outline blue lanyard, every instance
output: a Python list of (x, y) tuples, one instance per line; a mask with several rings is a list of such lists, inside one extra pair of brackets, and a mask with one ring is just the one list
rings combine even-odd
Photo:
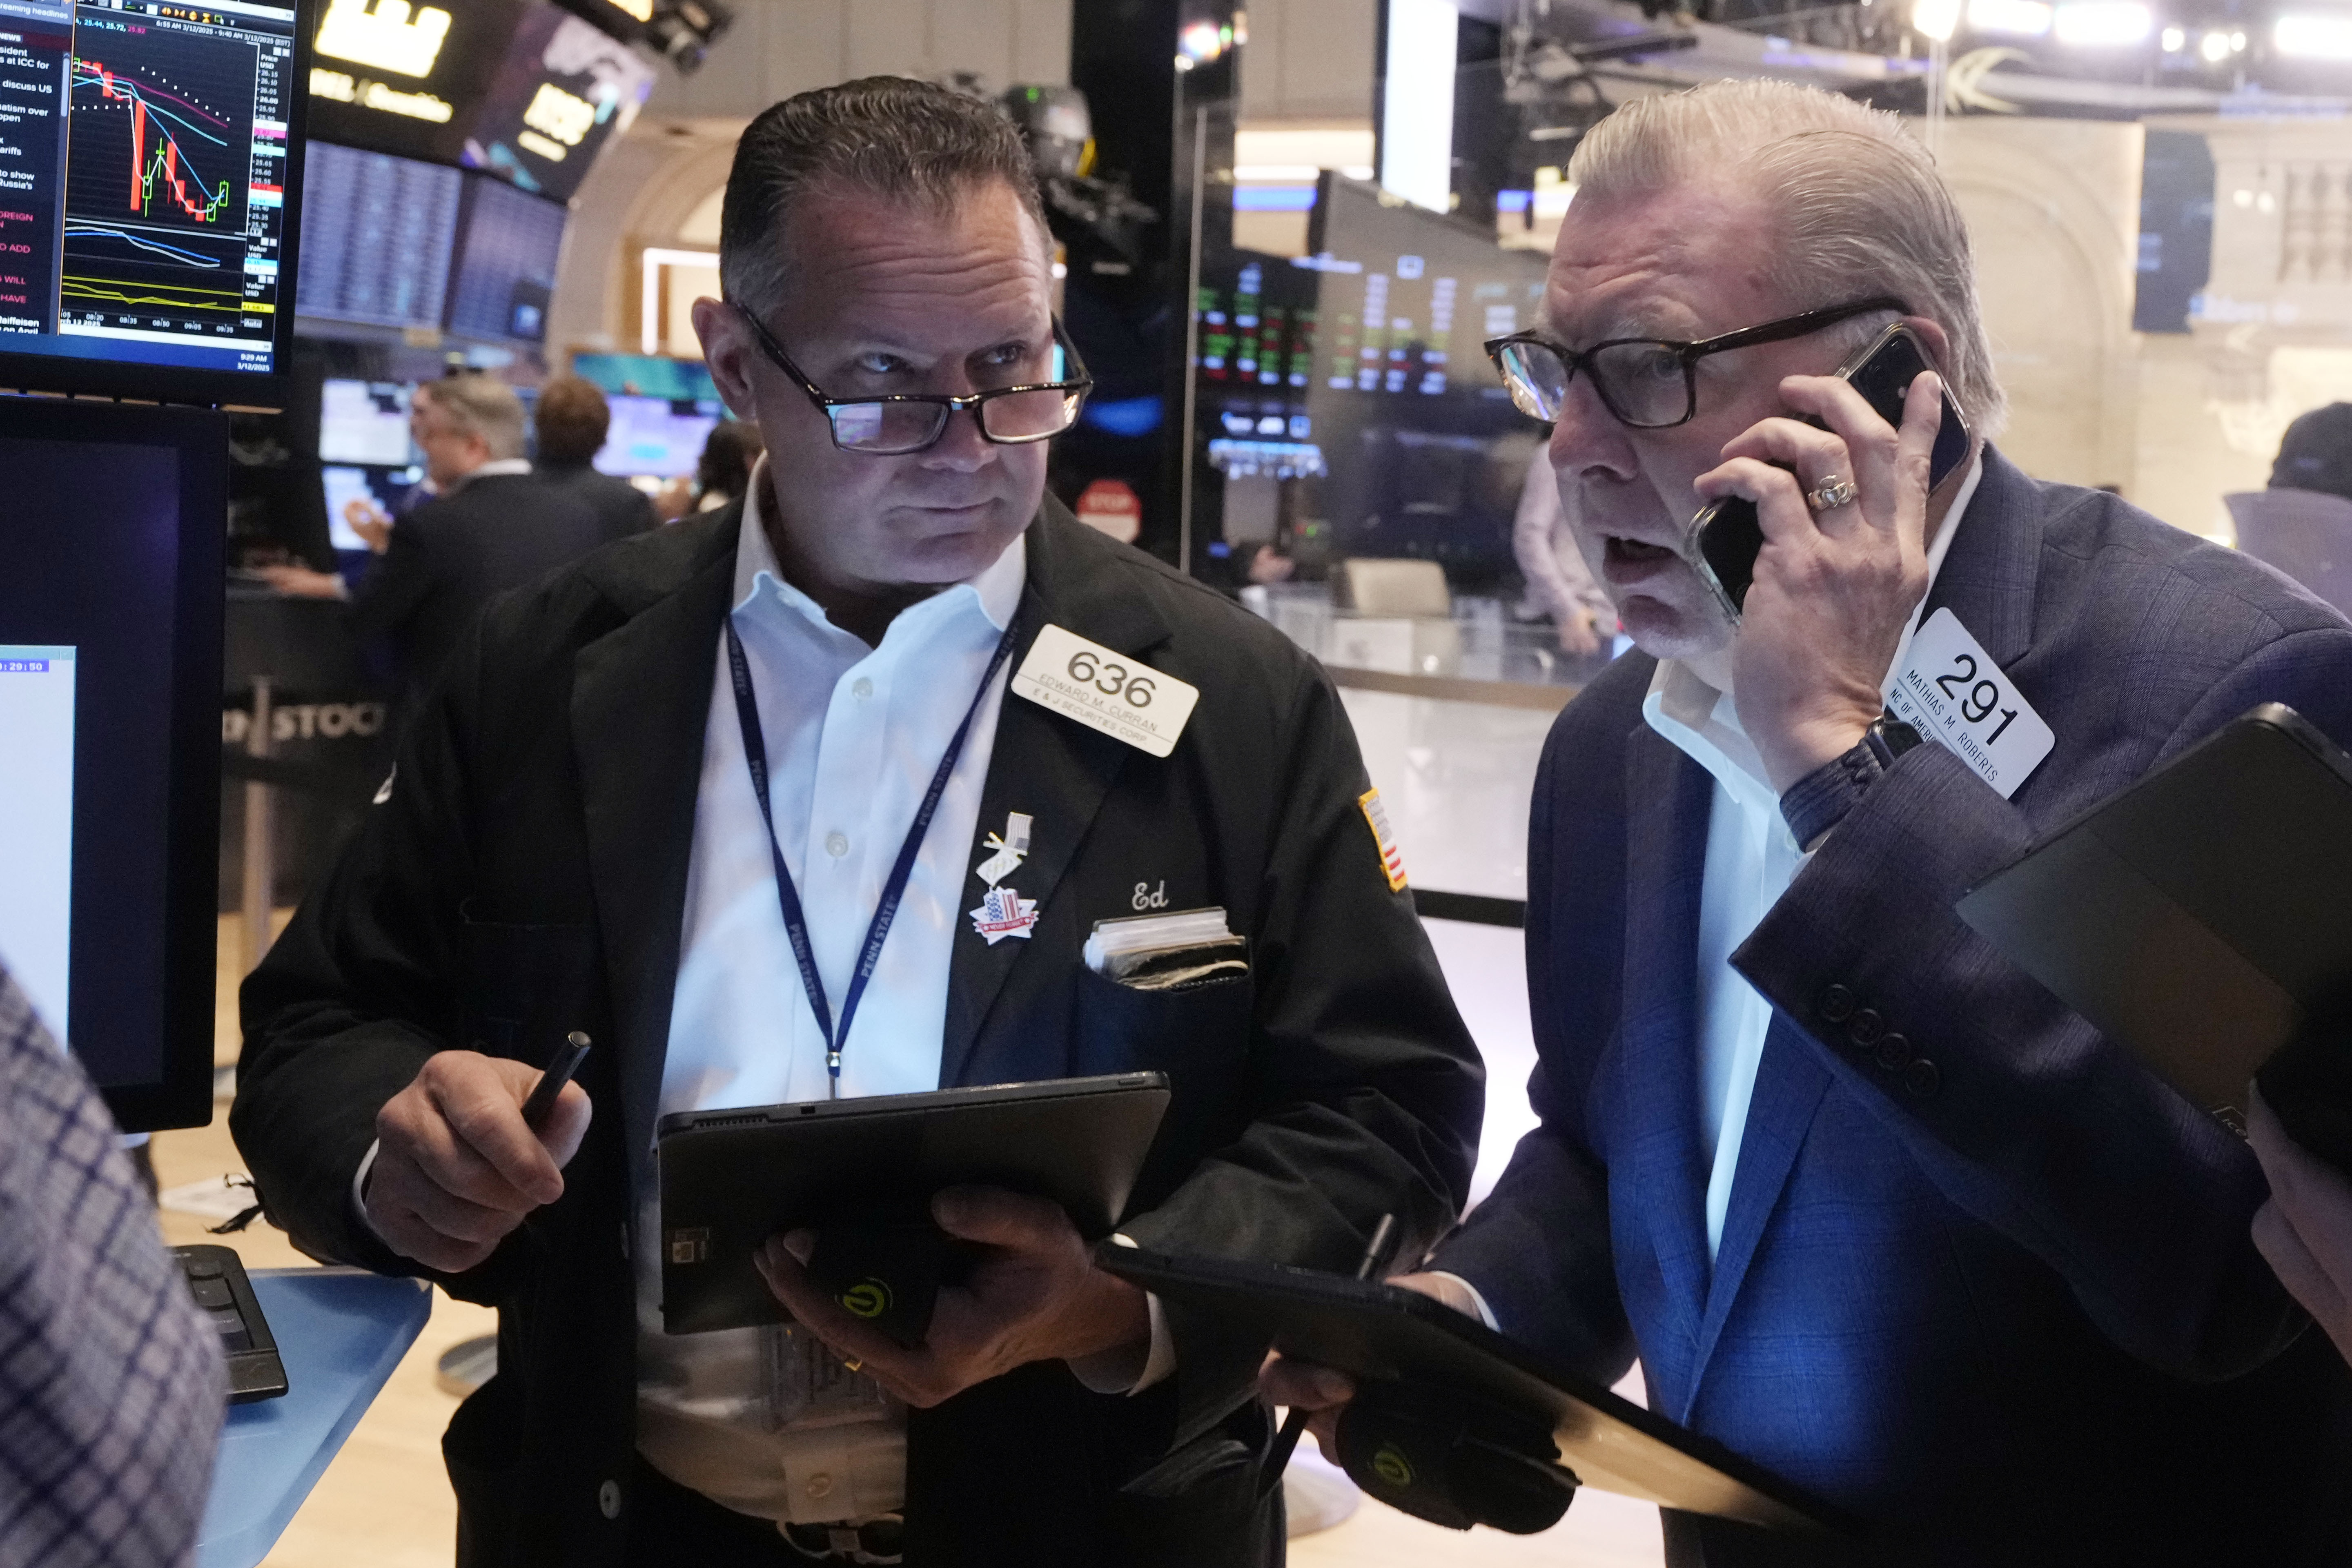
[(769, 839), (775, 879), (785, 927), (808, 999), (826, 1042), (826, 1064), (833, 1093), (838, 1094), (843, 1048), (865, 988), (877, 963), (924, 839), (980, 707), (1013, 648), (1013, 632), (1009, 626), (996, 647), (971, 702), (943, 755), (884, 887), (846, 994), (837, 1029), (815, 963), (803, 907), (781, 851), (772, 818), (768, 762), (748, 660), (730, 616), (726, 626), (730, 667), (745, 756)]

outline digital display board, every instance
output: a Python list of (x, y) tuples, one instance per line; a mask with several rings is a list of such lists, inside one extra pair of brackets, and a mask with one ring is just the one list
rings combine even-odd
[(464, 163), (496, 174), (528, 191), (563, 201), (574, 195), (606, 142), (628, 128), (653, 87), (654, 68), (624, 44), (579, 17), (540, 0), (524, 14), (499, 72), (473, 116), (459, 156)]
[(469, 127), (506, 55), (524, 10), (523, 0), (445, 0), (445, 4), (411, 4), (411, 0), (326, 0), (315, 31), (316, 58), (307, 78), (315, 135), (341, 144), (446, 163), (457, 163)]
[(593, 466), (602, 472), (623, 477), (682, 478), (698, 473), (701, 453), (712, 429), (727, 416), (724, 405), (717, 399), (681, 401), (619, 394), (607, 397), (611, 418), (605, 445), (593, 456)]
[(303, 316), (394, 328), (439, 329), (445, 315), (465, 176), (456, 169), (320, 142), (310, 147), (310, 201), (306, 204), (297, 308)]
[(151, 0), (0, 0), (0, 385), (202, 401), (274, 402), (291, 330), (280, 283), (298, 254), (289, 220), (302, 166), (298, 8), (231, 0), (193, 5)]
[(323, 382), (319, 446), (320, 458), (327, 463), (401, 468), (409, 467), (415, 458), (409, 424), (412, 388), (404, 384), (330, 379)]
[(535, 197), (494, 178), (469, 176), (467, 205), (446, 321), (450, 332), (475, 339), (537, 342), (544, 339), (547, 308), (554, 285), (567, 209), (560, 203)]

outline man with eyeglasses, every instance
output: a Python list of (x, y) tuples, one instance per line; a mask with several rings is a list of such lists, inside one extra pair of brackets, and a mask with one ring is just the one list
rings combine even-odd
[[(1421, 1247), (1450, 1225), (1467, 1189), (1482, 1074), (1388, 850), (1347, 718), (1321, 670), (1263, 622), (1045, 500), (1046, 443), (1077, 418), (1089, 382), (1051, 311), (1051, 251), (1026, 154), (994, 106), (916, 81), (880, 78), (801, 95), (756, 119), (740, 141), (722, 213), (722, 299), (697, 301), (693, 317), (722, 395), (767, 443), (743, 501), (624, 542), (493, 608), (458, 656), (354, 847), (247, 984), (236, 1131), (272, 1215), (313, 1254), (425, 1277), (501, 1311), (498, 1374), (459, 1409), (446, 1440), (464, 1565), (1080, 1564), (1248, 1565), (1280, 1561), (1281, 1502), (1253, 1463), (1272, 1435), (1255, 1387), (1263, 1345), (1239, 1342), (1093, 1268), (1090, 1242), (1053, 1203), (987, 1188), (949, 1189), (931, 1208), (968, 1270), (941, 1289), (923, 1342), (903, 1348), (810, 1283), (808, 1235), (772, 1237), (759, 1264), (794, 1326), (665, 1333), (655, 1127), (672, 1113), (1156, 1068), (1174, 1095), (1120, 1234), (1144, 1247), (1349, 1268), (1386, 1214)], [(1207, 908), (1246, 944), (1181, 986), (1139, 988), (1088, 967), (1097, 923)], [(1055, 646), (1052, 664), (1159, 722), (1106, 733), (1013, 679)], [(551, 1047), (578, 1029), (594, 1047), (536, 1131), (519, 1114)]]
[[(2288, 701), (2338, 737), (2352, 736), (2352, 627), (2269, 570), (2093, 490), (2032, 481), (1985, 442), (2003, 422), (1963, 221), (1928, 157), (1893, 117), (1810, 89), (1757, 80), (1634, 100), (1580, 142), (1538, 327), (1489, 345), (1519, 406), (1553, 425), (1550, 451), (1580, 544), (1637, 645), (1562, 712), (1534, 788), (1528, 933), (1539, 1120), (1490, 1195), (1407, 1281), (1606, 1384), (1639, 1359), (1651, 1408), (1771, 1468), (1875, 1533), (1874, 1559), (1907, 1564), (2168, 1564), (2349, 1562), (2344, 1371), (2266, 1268), (2250, 1236), (2264, 1181), (2246, 1146), (2057, 1002), (1957, 919), (1955, 900), (2038, 838), (2259, 701)], [(1756, 504), (1764, 542), (1737, 624), (1691, 562), (1687, 531), (1703, 505), (1732, 496)], [(1913, 384), (1897, 428), (1831, 373), (1897, 320), (1912, 328), (1939, 373)], [(1675, 1565), (1844, 1562), (1835, 1548), (1669, 1513), (1666, 1557)], [(1329, 1426), (1351, 1389), (1330, 1370), (1275, 1363), (1266, 1388)], [(1966, 459), (1931, 491), (1928, 459), (1947, 390), (1977, 438)], [(1916, 702), (1927, 740), (1887, 710), (1897, 680), (1944, 700), (1949, 729)], [(2007, 748), (2046, 725), (2047, 748)]]

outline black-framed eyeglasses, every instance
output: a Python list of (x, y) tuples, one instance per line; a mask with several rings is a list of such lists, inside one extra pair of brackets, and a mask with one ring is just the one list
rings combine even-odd
[(1908, 315), (1908, 307), (1893, 297), (1875, 298), (1814, 310), (1699, 341), (1627, 339), (1604, 341), (1582, 351), (1571, 350), (1529, 331), (1487, 341), (1483, 346), (1498, 369), (1516, 405), (1534, 419), (1557, 422), (1575, 374), (1583, 370), (1608, 412), (1630, 428), (1668, 428), (1687, 422), (1696, 415), (1696, 364), (1702, 358), (1738, 348), (1793, 339), (1861, 315), (1887, 310)]
[(903, 394), (846, 399), (827, 395), (803, 372), (751, 311), (737, 304), (732, 306), (749, 325), (768, 359), (791, 378), (827, 418), (834, 444), (842, 450), (877, 456), (905, 455), (923, 450), (937, 443), (955, 412), (971, 411), (984, 438), (995, 444), (1022, 445), (1046, 440), (1071, 428), (1093, 384), (1057, 315), (1052, 320), (1054, 341), (1072, 375), (1058, 381), (988, 389), (967, 395)]

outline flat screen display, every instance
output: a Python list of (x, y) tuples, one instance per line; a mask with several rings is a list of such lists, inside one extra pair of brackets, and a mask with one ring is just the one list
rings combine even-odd
[(502, 66), (472, 120), (459, 157), (465, 164), (488, 171), (529, 192), (569, 201), (607, 142), (628, 128), (651, 89), (656, 76), (651, 65), (600, 28), (542, 0), (537, 0), (521, 18)]
[(607, 396), (611, 417), (606, 442), (592, 461), (602, 472), (626, 477), (680, 478), (698, 472), (701, 452), (711, 431), (725, 416), (724, 405), (716, 400), (676, 402), (658, 398), (623, 395)]
[(588, 380), (610, 395), (625, 395), (686, 402), (716, 401), (719, 396), (707, 364), (702, 361), (642, 354), (611, 353), (574, 353), (572, 362), (572, 374)]
[(320, 468), (331, 548), (340, 552), (368, 552), (372, 547), (352, 524), (353, 513), (383, 519), (394, 517), (422, 478), (421, 470), (415, 468), (326, 464)]
[(330, 378), (322, 384), (320, 456), (324, 462), (405, 468), (415, 459), (408, 423), (412, 389), (408, 384)]
[(298, 257), (292, 223), (302, 165), (297, 8), (237, 0), (187, 4), (162, 0), (0, 0), (0, 385), (215, 401), (274, 401), (291, 331), (285, 279)]
[(532, 196), (497, 179), (475, 174), (468, 179), (467, 201), (446, 322), (450, 332), (475, 339), (537, 342), (545, 337), (547, 308), (553, 289), (567, 211), (562, 204)]
[(310, 148), (310, 195), (304, 211), (302, 259), (296, 307), (303, 316), (394, 328), (439, 329), (446, 310), (465, 176), (456, 169), (325, 143)]
[(216, 897), (226, 417), (215, 413), (0, 397), (0, 472), (7, 475), (7, 526), (0, 531), (0, 954), (46, 1022), (79, 1057), (127, 1130), (200, 1124), (208, 1118)]
[(455, 163), (474, 118), (504, 58), (525, 6), (520, 0), (323, 0), (315, 29), (316, 58), (307, 78), (314, 135), (341, 144), (445, 163)]

